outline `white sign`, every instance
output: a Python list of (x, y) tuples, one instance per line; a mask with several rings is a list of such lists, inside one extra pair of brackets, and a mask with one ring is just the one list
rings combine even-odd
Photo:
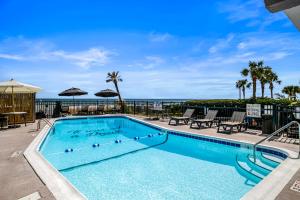
[(261, 118), (261, 105), (259, 104), (247, 104), (246, 107), (247, 111), (247, 115), (248, 117)]
[(162, 104), (160, 103), (155, 102), (153, 105), (154, 109), (158, 110), (162, 110)]

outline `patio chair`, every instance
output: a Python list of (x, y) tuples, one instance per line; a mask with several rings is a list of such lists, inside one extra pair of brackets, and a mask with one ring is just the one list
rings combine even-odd
[(98, 105), (97, 108), (96, 113), (99, 114), (104, 114), (105, 109), (105, 105)]
[[(217, 110), (209, 110), (207, 114), (204, 119), (198, 119), (192, 120), (191, 125), (190, 123), (190, 128), (196, 128), (200, 129), (204, 123), (206, 126), (211, 128), (214, 121), (218, 112)], [(194, 126), (195, 124), (196, 126), (196, 127)]]
[[(170, 119), (168, 124), (171, 125), (177, 125), (175, 126), (179, 125), (179, 124), (182, 120), (184, 124), (187, 125), (193, 114), (195, 110), (193, 109), (186, 109), (186, 110), (182, 117), (171, 117), (171, 119)], [(174, 120), (175, 124), (171, 122), (173, 122)]]
[(112, 108), (112, 112), (115, 113), (121, 113), (121, 106), (122, 105), (118, 104), (113, 107), (115, 108)]
[(88, 114), (88, 110), (89, 106), (87, 105), (83, 105), (82, 107), (81, 105), (81, 110), (78, 111), (78, 114), (81, 115), (87, 115)]
[[(238, 132), (241, 132), (242, 127), (246, 128), (245, 129), (244, 131), (248, 130), (247, 129), (247, 123), (244, 122), (246, 115), (246, 113), (244, 112), (234, 111), (230, 120), (229, 121), (221, 122), (218, 125), (217, 133), (218, 132), (219, 134), (220, 130), (220, 126), (221, 127), (223, 128), (223, 132), (227, 132), (231, 134), (233, 132), (233, 128), (237, 127)], [(229, 130), (226, 129), (229, 128)]]
[(61, 116), (70, 115), (69, 108), (69, 106), (62, 106), (61, 109), (60, 113), (62, 114), (60, 114)]
[(72, 115), (78, 115), (82, 108), (82, 106), (69, 106), (69, 113)]
[(95, 114), (97, 110), (97, 105), (89, 105), (88, 108), (88, 114), (91, 115)]
[(0, 128), (3, 129), (4, 127), (8, 127), (8, 117), (6, 116), (0, 115)]

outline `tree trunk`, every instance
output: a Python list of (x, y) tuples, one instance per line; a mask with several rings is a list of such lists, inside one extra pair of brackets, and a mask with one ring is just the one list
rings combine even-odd
[(122, 103), (122, 99), (120, 94), (117, 82), (114, 82), (115, 87), (118, 94), (118, 96), (120, 103)]
[(242, 89), (243, 94), (243, 98), (245, 101), (245, 85)]
[(124, 113), (124, 107), (121, 96), (119, 90), (117, 81), (114, 81), (114, 83), (116, 90), (118, 94), (118, 98), (121, 106), (121, 112)]
[(264, 98), (265, 84), (263, 83), (261, 83), (261, 94), (262, 92), (261, 97)]
[(274, 83), (270, 82), (270, 88), (269, 86), (270, 90), (271, 97), (273, 100), (273, 84)]
[(256, 99), (256, 79), (253, 79), (252, 83), (253, 81), (253, 96), (252, 94), (253, 99)]

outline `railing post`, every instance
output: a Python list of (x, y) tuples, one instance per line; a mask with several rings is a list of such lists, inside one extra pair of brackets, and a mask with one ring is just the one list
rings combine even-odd
[(273, 105), (273, 109), (272, 116), (273, 124), (272, 122), (273, 126), (273, 130), (274, 132), (277, 128), (277, 122), (278, 124), (277, 119), (277, 112), (278, 108), (277, 105)]
[(136, 101), (134, 99), (133, 110), (135, 116), (136, 114)]
[(298, 128), (299, 142), (299, 147), (298, 158), (300, 158), (300, 123), (298, 121), (297, 126), (298, 124)]
[(163, 120), (165, 115), (164, 110), (164, 103), (165, 102), (161, 101), (161, 105), (162, 111), (161, 109), (162, 118)]
[(146, 116), (148, 117), (149, 112), (148, 111), (148, 100), (146, 103)]
[(254, 164), (255, 162), (256, 164), (256, 146), (254, 144), (253, 149)]

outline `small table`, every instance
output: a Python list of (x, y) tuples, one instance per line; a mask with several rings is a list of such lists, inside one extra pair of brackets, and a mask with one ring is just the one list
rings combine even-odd
[(26, 127), (26, 118), (27, 112), (9, 112), (7, 113), (2, 113), (2, 115), (3, 115), (11, 116), (12, 115), (14, 120), (13, 127), (13, 128), (17, 127), (16, 125), (15, 116), (17, 115), (21, 115), (19, 116), (23, 117), (24, 123)]

